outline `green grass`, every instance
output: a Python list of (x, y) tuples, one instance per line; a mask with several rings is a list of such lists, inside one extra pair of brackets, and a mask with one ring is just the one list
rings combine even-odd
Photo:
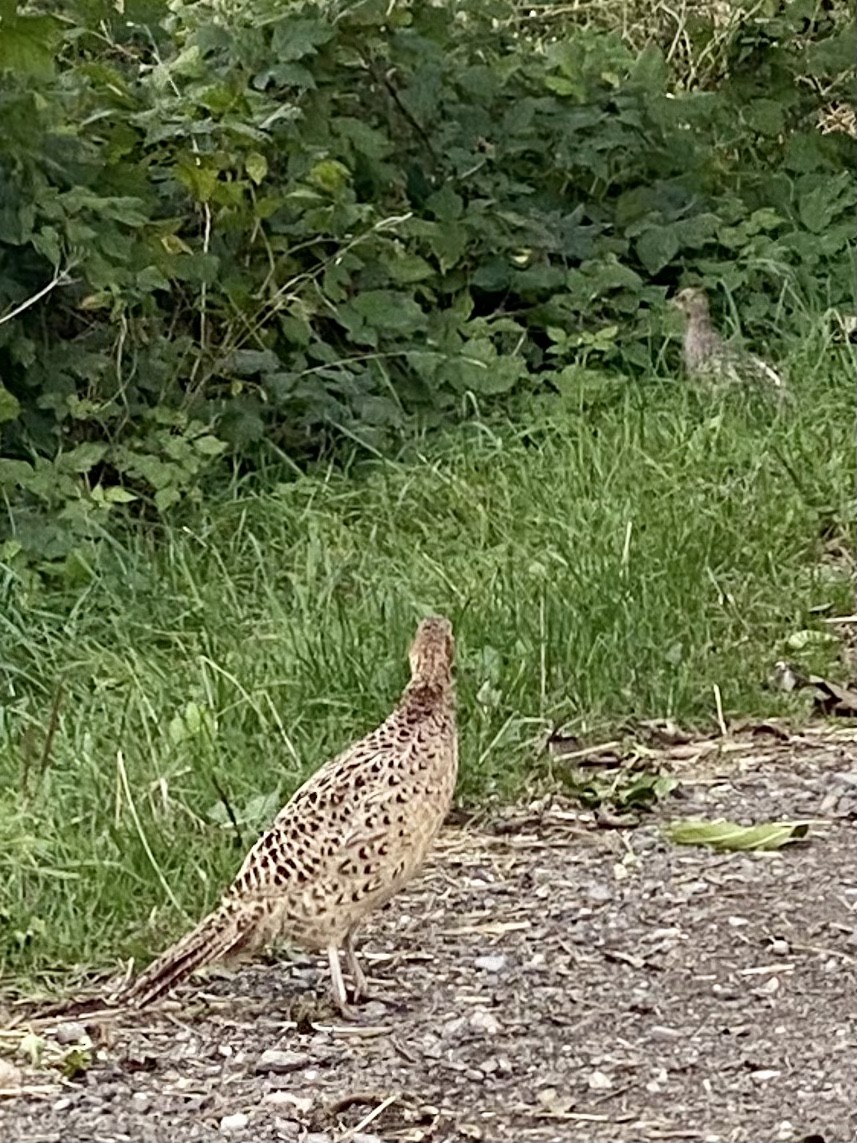
[[(536, 746), (548, 723), (566, 723), (593, 735), (635, 715), (712, 725), (716, 683), (728, 716), (773, 712), (789, 701), (759, 686), (791, 633), (824, 628), (816, 609), (853, 610), (848, 568), (824, 559), (823, 533), (850, 536), (854, 486), (851, 362), (808, 346), (792, 362), (798, 401), (785, 414), (735, 400), (714, 407), (677, 384), (609, 382), (596, 405), (545, 400), (514, 425), (471, 425), (416, 448), (396, 462), (375, 461), (294, 479), (289, 473), (236, 485), (171, 527), (139, 527), (103, 543), (72, 583), (0, 575), (0, 959), (7, 980), (58, 979), (71, 965), (115, 967), (121, 955), (153, 953), (218, 896), (240, 862), (241, 851), (307, 773), (385, 715), (406, 677), (406, 648), (417, 618), (436, 609), (452, 616), (458, 635), (462, 754), (461, 800), (508, 797), (549, 776)], [(239, 818), (240, 841), (221, 804), (220, 789)]]

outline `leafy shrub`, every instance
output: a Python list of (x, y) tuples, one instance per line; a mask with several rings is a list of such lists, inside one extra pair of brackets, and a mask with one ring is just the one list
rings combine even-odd
[(0, 485), (17, 508), (16, 548), (46, 549), (22, 523), (47, 508), (62, 515), (61, 553), (132, 498), (165, 509), (189, 492), (225, 450), (250, 463), (267, 449), (305, 458), (342, 434), (381, 449), (415, 418), (430, 426), (509, 393), (572, 385), (590, 361), (628, 375), (651, 370), (663, 346), (663, 299), (682, 279), (718, 282), (740, 301), (745, 323), (762, 339), (807, 311), (852, 301), (853, 145), (845, 134), (818, 132), (818, 110), (849, 90), (854, 25), (844, 1), (824, 13), (802, 0), (718, 26), (715, 13), (696, 8), (684, 33), (688, 71), (681, 75), (666, 32), (641, 49), (595, 19), (526, 21), (507, 0), (444, 0), (433, 5), (252, 0), (228, 4), (128, 0), (121, 11), (102, 0), (73, 0), (44, 9), (0, 4), (0, 445)]

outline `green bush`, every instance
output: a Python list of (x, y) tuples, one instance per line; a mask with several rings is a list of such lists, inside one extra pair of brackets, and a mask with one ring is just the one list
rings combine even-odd
[[(644, 49), (594, 21), (525, 21), (507, 0), (401, 4), (248, 0), (226, 4), (130, 0), (121, 8), (101, 0), (69, 0), (48, 10), (0, 2), (0, 356), (0, 483), (11, 505), (16, 547), (60, 556), (120, 505), (136, 499), (162, 510), (200, 489), (200, 478), (227, 453), (246, 464), (271, 451), (302, 460), (343, 436), (382, 450), (411, 424), (436, 425), (510, 394), (573, 386), (590, 363), (627, 376), (659, 369), (665, 349), (663, 299), (681, 280), (705, 279), (738, 299), (746, 327), (762, 341), (852, 297), (853, 145), (848, 136), (818, 131), (819, 109), (849, 90), (854, 24), (844, 0), (825, 14), (803, 0), (721, 26), (697, 8), (683, 39), (710, 68), (681, 74), (655, 36)], [(55, 516), (47, 538), (39, 523), (46, 508)]]

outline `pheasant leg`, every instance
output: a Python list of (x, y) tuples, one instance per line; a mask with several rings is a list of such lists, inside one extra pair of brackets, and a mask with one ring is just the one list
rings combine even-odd
[(346, 965), (353, 982), (353, 998), (355, 1002), (369, 997), (369, 988), (367, 979), (359, 962), (354, 945), (354, 928), (346, 934), (343, 946), (346, 960)]
[(345, 954), (347, 967), (353, 982), (353, 999), (355, 1003), (361, 1000), (368, 1001), (379, 1001), (388, 1006), (399, 1007), (398, 1003), (394, 999), (382, 992), (378, 991), (371, 986), (359, 962), (354, 945), (355, 927), (347, 933), (343, 943), (343, 950)]
[(337, 1009), (342, 1017), (349, 1020), (355, 1019), (355, 1013), (349, 1005), (339, 957), (339, 948), (335, 945), (330, 945), (327, 950), (330, 971), (332, 996)]

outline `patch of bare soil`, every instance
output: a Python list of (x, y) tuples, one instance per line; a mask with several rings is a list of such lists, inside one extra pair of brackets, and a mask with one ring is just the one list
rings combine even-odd
[[(323, 962), (311, 959), (248, 967), (231, 976), (210, 974), (157, 1010), (33, 1024), (46, 1043), (42, 1068), (8, 1067), (0, 1107), (0, 1138), (18, 1143), (228, 1140), (366, 1143), (384, 1141), (535, 1140), (713, 1143), (845, 1143), (855, 1137), (855, 996), (854, 915), (857, 898), (857, 786), (851, 732), (819, 730), (782, 740), (749, 737), (666, 757), (682, 788), (636, 827), (601, 829), (590, 814), (558, 801), (513, 810), (487, 823), (447, 830), (425, 875), (366, 928), (364, 947), (372, 982), (383, 997), (362, 1005), (359, 1024), (345, 1027), (326, 1010)], [(719, 853), (667, 843), (658, 822), (690, 815), (752, 822), (812, 818), (808, 841), (768, 854)], [(74, 1080), (44, 1069), (50, 1046), (85, 1033), (92, 1039), (92, 1063)], [(11, 1010), (0, 1044), (8, 1059), (29, 1025)]]

